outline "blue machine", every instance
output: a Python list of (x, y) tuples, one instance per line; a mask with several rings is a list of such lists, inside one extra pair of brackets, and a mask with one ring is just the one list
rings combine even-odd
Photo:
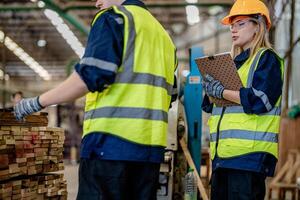
[(201, 108), (202, 98), (202, 86), (201, 81), (202, 81), (200, 73), (194, 59), (199, 57), (204, 56), (202, 48), (198, 47), (192, 47), (190, 50), (190, 72), (187, 77), (186, 82), (184, 88), (184, 105), (186, 116), (187, 123), (188, 127), (188, 147), (196, 167), (199, 174), (200, 174), (201, 160), (201, 148), (202, 126), (202, 112)]

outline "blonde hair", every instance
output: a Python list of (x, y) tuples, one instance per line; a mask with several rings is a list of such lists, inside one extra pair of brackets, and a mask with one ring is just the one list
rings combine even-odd
[[(259, 16), (259, 19), (251, 18), (251, 21), (257, 25), (258, 26), (258, 30), (255, 35), (250, 45), (250, 53), (249, 58), (250, 58), (255, 55), (259, 48), (265, 47), (266, 48), (272, 48), (272, 47), (269, 41), (269, 33), (266, 27), (265, 19), (261, 16)], [(240, 47), (238, 47), (233, 45), (231, 51), (232, 58), (234, 58), (242, 52), (244, 50)]]

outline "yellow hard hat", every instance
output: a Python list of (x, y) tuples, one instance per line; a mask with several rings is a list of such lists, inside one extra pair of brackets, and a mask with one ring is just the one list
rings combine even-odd
[(231, 9), (229, 15), (225, 16), (221, 21), (222, 24), (226, 25), (230, 25), (232, 17), (242, 15), (250, 15), (259, 14), (265, 17), (266, 19), (266, 25), (269, 30), (271, 26), (271, 22), (268, 8), (266, 6), (261, 0), (236, 0)]

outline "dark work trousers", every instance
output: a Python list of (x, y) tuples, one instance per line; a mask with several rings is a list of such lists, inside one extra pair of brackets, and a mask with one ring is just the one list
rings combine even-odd
[(211, 184), (211, 200), (264, 200), (265, 192), (265, 176), (259, 173), (240, 170), (220, 168), (212, 173)]
[(113, 161), (93, 159), (94, 160), (85, 159), (81, 159), (79, 170), (79, 187), (77, 196), (77, 200), (156, 200), (156, 194), (158, 185), (158, 181), (160, 164), (156, 163), (135, 162), (123, 161)]

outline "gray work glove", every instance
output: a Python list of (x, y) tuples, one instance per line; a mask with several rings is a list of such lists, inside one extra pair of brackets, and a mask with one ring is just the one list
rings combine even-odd
[(220, 99), (223, 99), (223, 93), (225, 88), (224, 87), (220, 81), (215, 79), (211, 76), (208, 74), (206, 74), (203, 81), (203, 87), (207, 95), (213, 97)]
[(35, 98), (30, 98), (22, 99), (19, 103), (15, 105), (14, 110), (14, 114), (17, 120), (21, 120), (26, 116), (39, 111), (43, 108), (39, 102), (39, 97), (33, 97)]

